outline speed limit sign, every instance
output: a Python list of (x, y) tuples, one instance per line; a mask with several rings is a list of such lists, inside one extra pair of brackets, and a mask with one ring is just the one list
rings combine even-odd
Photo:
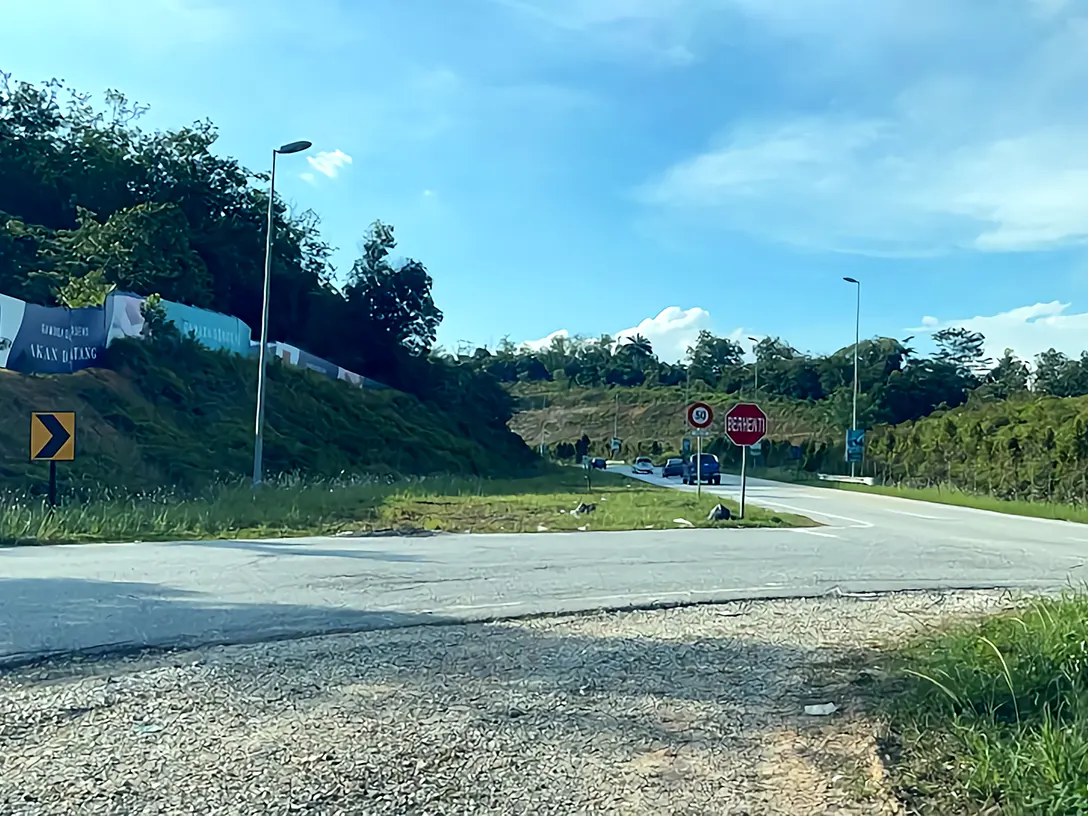
[(688, 406), (686, 410), (686, 416), (688, 424), (696, 429), (708, 429), (713, 422), (714, 415), (711, 406), (703, 402), (695, 402)]

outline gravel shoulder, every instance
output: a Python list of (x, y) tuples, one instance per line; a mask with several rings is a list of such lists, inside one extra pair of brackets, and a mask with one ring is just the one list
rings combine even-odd
[[(702, 814), (895, 813), (900, 809), (887, 792), (875, 739), (878, 729), (846, 692), (852, 658), (948, 617), (996, 611), (1017, 601), (1007, 593), (975, 592), (735, 603), (667, 610), (382, 631), (112, 660), (59, 663), (0, 675), (0, 814), (61, 814)], [(805, 716), (804, 705), (829, 702), (840, 707), (830, 718)]]

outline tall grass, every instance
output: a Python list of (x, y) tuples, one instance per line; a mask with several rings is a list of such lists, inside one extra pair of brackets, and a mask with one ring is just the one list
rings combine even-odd
[[(698, 499), (689, 493), (651, 486), (608, 473), (597, 473), (589, 487), (581, 470), (566, 468), (545, 475), (515, 479), (440, 477), (343, 477), (316, 481), (286, 476), (254, 490), (248, 482), (219, 483), (194, 493), (170, 490), (129, 493), (106, 489), (69, 493), (60, 507), (50, 508), (38, 497), (10, 492), (0, 496), (0, 545), (39, 544), (97, 541), (185, 540), (230, 537), (269, 537), (330, 534), (338, 532), (411, 527), (463, 532), (534, 532), (546, 530), (617, 530), (675, 527), (677, 517), (687, 518), (694, 526), (709, 526), (705, 516), (719, 500), (736, 512), (736, 505), (708, 494)], [(746, 520), (723, 522), (721, 526), (795, 526), (813, 523), (806, 519), (750, 508)], [(569, 512), (583, 501), (597, 505), (591, 516), (576, 516)]]
[(900, 790), (920, 808), (933, 813), (1071, 814), (1088, 813), (1088, 596), (1070, 593), (1063, 597), (1036, 600), (1022, 610), (964, 625), (908, 645), (897, 657), (897, 673), (904, 685), (904, 695), (883, 697), (893, 731), (901, 741), (904, 754), (896, 773)]

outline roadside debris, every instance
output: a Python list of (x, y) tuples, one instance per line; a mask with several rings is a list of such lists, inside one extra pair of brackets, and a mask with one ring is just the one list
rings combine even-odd
[(811, 716), (827, 716), (838, 710), (837, 704), (831, 702), (822, 704), (808, 705), (804, 706), (804, 714)]
[(723, 521), (731, 519), (731, 511), (726, 507), (719, 503), (711, 510), (707, 517), (707, 521)]

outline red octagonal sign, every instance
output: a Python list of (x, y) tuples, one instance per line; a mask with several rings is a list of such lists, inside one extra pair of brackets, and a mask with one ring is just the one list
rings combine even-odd
[(725, 416), (725, 433), (732, 443), (739, 446), (748, 446), (753, 445), (761, 441), (767, 432), (767, 416), (757, 404), (741, 403), (732, 407)]

